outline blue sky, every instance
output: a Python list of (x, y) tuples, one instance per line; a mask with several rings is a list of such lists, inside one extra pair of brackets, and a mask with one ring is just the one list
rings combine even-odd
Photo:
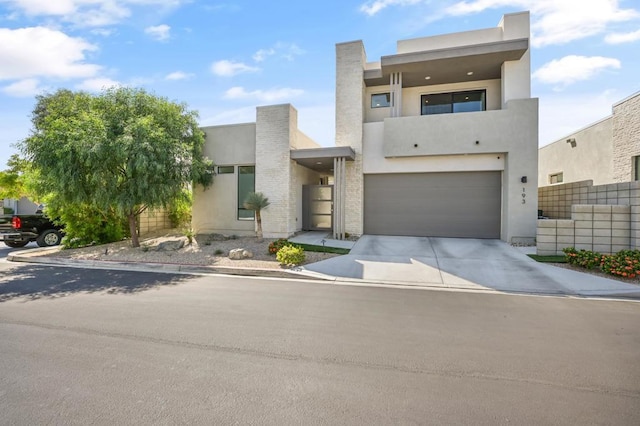
[(395, 52), (395, 40), (494, 27), (504, 13), (530, 10), (532, 23), (532, 96), (540, 98), (540, 142), (541, 146), (610, 114), (612, 104), (640, 90), (640, 0), (348, 0), (315, 2), (289, 1), (107, 0), (0, 0), (0, 169), (14, 150), (11, 145), (28, 135), (35, 94), (63, 88), (99, 91), (102, 87), (119, 84), (142, 87), (164, 97), (185, 103), (200, 113), (201, 125), (254, 121), (256, 106), (291, 102), (299, 111), (299, 127), (325, 147), (334, 144), (335, 43), (363, 39), (370, 62)]

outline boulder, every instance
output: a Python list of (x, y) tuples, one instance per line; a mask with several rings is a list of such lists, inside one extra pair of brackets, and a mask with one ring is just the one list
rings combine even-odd
[(236, 248), (238, 249), (234, 249), (230, 250), (229, 254), (229, 258), (235, 260), (240, 260), (253, 257), (253, 253), (251, 251), (243, 249), (244, 248)]
[(185, 242), (182, 238), (177, 240), (170, 240), (162, 242), (158, 245), (156, 250), (159, 251), (175, 251), (180, 249), (184, 247)]

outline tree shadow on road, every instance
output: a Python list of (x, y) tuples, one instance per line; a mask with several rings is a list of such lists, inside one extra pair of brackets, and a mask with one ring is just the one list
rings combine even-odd
[(22, 299), (26, 301), (48, 298), (57, 298), (79, 293), (87, 293), (104, 292), (112, 294), (118, 294), (135, 293), (163, 286), (173, 286), (193, 278), (187, 275), (146, 272), (140, 272), (54, 267), (42, 265), (25, 265), (2, 271), (5, 276), (0, 276), (0, 302), (16, 299)]

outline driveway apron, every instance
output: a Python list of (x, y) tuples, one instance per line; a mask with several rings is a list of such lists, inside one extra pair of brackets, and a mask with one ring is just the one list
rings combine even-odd
[(536, 262), (517, 249), (500, 240), (488, 239), (387, 236), (363, 235), (348, 254), (305, 266), (304, 270), (337, 278), (362, 280), (372, 282), (420, 286), (546, 294), (621, 296), (640, 297), (640, 286)]

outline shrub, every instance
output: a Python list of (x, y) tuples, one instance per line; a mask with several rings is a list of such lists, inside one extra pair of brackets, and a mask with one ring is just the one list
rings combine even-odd
[(301, 264), (305, 259), (305, 254), (303, 248), (292, 245), (286, 245), (277, 251), (276, 257), (279, 263), (283, 265), (289, 266), (293, 266)]
[(192, 197), (191, 192), (185, 189), (179, 193), (177, 197), (172, 200), (168, 208), (168, 216), (173, 226), (177, 228), (182, 227), (186, 227), (190, 225), (192, 216), (191, 214), (192, 208)]
[(608, 274), (629, 278), (634, 278), (640, 275), (640, 250), (624, 250), (612, 255), (603, 257), (600, 267), (602, 271)]
[(277, 239), (279, 240), (274, 241), (269, 244), (268, 250), (269, 254), (276, 255), (279, 250), (283, 247), (288, 244), (288, 243), (287, 239)]
[(565, 254), (568, 263), (583, 267), (587, 269), (592, 269), (596, 267), (600, 267), (603, 257), (604, 256), (597, 252), (588, 251), (584, 250), (579, 250), (579, 251), (572, 247), (562, 249)]

